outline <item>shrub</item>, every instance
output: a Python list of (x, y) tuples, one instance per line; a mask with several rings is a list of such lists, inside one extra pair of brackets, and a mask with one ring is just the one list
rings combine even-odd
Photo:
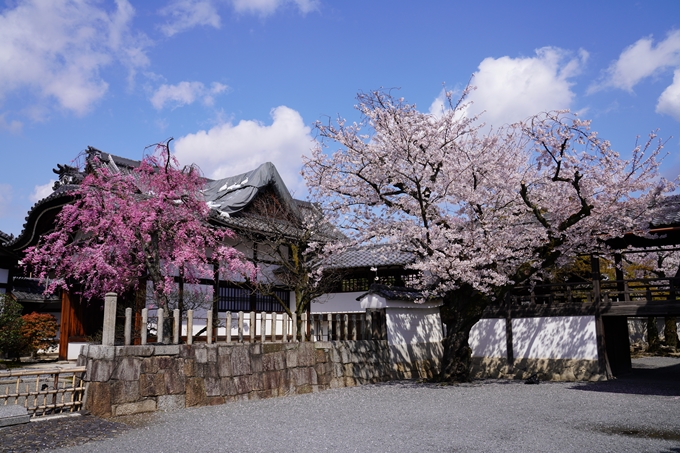
[(38, 350), (46, 351), (57, 345), (56, 335), (58, 328), (56, 318), (50, 314), (33, 312), (33, 313), (22, 316), (23, 324), (20, 329), (26, 343), (26, 351), (30, 353), (33, 358)]
[(26, 346), (26, 340), (21, 331), (24, 322), (21, 316), (22, 306), (9, 296), (4, 294), (0, 296), (0, 351), (6, 353), (9, 357), (17, 359)]

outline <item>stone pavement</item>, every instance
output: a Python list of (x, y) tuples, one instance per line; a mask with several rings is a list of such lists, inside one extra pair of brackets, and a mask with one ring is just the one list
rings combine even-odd
[(455, 386), (442, 386), (404, 381), (326, 391), (319, 393), (236, 403), (104, 420), (89, 416), (38, 422), (0, 429), (0, 452), (60, 451), (84, 453), (118, 451), (154, 452), (195, 451), (242, 451), (250, 453), (280, 451), (329, 451), (388, 452), (392, 451), (455, 452), (647, 452), (680, 453), (680, 358), (645, 358), (634, 360), (635, 372), (612, 381), (593, 383), (546, 383), (530, 386), (517, 381), (481, 381)]

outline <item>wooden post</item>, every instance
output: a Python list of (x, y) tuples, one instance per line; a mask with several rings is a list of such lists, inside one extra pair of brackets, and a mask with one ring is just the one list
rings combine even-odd
[(187, 344), (192, 346), (193, 342), (193, 310), (187, 310)]
[(256, 315), (255, 311), (251, 311), (250, 314), (250, 333), (249, 337), (250, 343), (254, 343), (255, 339), (256, 331)]
[(332, 313), (328, 313), (326, 316), (327, 318), (328, 329), (327, 327), (328, 336), (327, 334), (328, 341), (332, 341), (333, 339), (333, 317)]
[(213, 310), (208, 310), (206, 314), (207, 319), (206, 320), (206, 336), (207, 334), (206, 343), (208, 344), (212, 344), (213, 338)]
[(165, 322), (164, 309), (162, 308), (158, 308), (157, 311), (157, 343), (163, 343), (164, 337), (164, 320)]
[(261, 312), (260, 317), (260, 339), (261, 343), (265, 343), (266, 325), (266, 314), (265, 312)]
[(351, 340), (356, 341), (357, 339), (357, 328), (356, 323), (357, 319), (356, 314), (352, 314), (351, 317), (352, 328), (351, 331)]
[(124, 345), (127, 346), (131, 344), (132, 330), (132, 309), (133, 308), (129, 307), (125, 309), (125, 314), (124, 337)]
[(141, 321), (140, 334), (140, 344), (142, 345), (146, 345), (147, 343), (148, 316), (148, 310), (149, 309), (146, 308), (142, 309)]
[(292, 318), (292, 340), (293, 342), (297, 342), (297, 313), (294, 312)]
[(282, 342), (285, 342), (284, 343), (288, 341), (288, 328), (289, 318), (287, 314), (288, 313), (283, 313), (282, 320)]
[(231, 343), (232, 339), (232, 332), (231, 334), (232, 326), (232, 316), (230, 311), (227, 311), (226, 314), (225, 318), (226, 336), (226, 341), (227, 343)]
[(591, 262), (593, 285), (593, 300), (595, 307), (596, 339), (597, 343), (599, 372), (604, 375), (607, 379), (611, 379), (613, 375), (611, 371), (606, 349), (606, 343), (604, 331), (604, 326), (601, 313), (600, 268), (599, 257), (595, 255), (591, 255)]
[(180, 339), (181, 319), (180, 309), (173, 309), (173, 344), (179, 344)]
[(62, 290), (61, 299), (62, 302), (61, 309), (59, 351), (58, 356), (59, 360), (67, 360), (68, 356), (68, 339), (71, 333), (70, 330), (70, 325), (71, 311), (72, 311), (70, 295), (67, 290)]
[(304, 341), (303, 342), (307, 340), (306, 335), (308, 326), (307, 319), (307, 312), (303, 312), (301, 317), (302, 319), (300, 337), (301, 335), (301, 341)]
[(343, 317), (343, 325), (344, 323), (343, 330), (343, 334), (344, 340), (348, 340), (348, 326), (349, 316), (348, 314), (344, 314)]
[(115, 329), (116, 317), (117, 293), (108, 293), (105, 295), (104, 316), (102, 338), (102, 345), (107, 346), (113, 346), (115, 342)]
[(238, 315), (238, 341), (239, 343), (243, 343), (243, 339), (244, 321), (244, 312), (239, 310)]

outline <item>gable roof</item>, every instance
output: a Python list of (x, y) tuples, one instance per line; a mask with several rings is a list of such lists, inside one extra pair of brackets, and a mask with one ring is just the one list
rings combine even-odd
[(374, 244), (350, 248), (332, 257), (330, 262), (327, 267), (331, 269), (343, 269), (362, 268), (379, 267), (402, 266), (415, 262), (415, 256), (411, 253), (396, 249), (395, 246), (388, 244)]

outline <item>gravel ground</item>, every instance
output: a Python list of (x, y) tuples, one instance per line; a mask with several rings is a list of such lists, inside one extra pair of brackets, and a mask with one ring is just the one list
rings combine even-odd
[[(401, 382), (334, 390), (319, 393), (190, 409), (117, 419), (113, 422), (82, 416), (81, 423), (95, 426), (80, 432), (80, 440), (24, 447), (17, 435), (5, 435), (16, 427), (0, 429), (0, 451), (32, 451), (65, 447), (58, 452), (103, 452), (124, 451), (147, 452), (214, 451), (258, 453), (317, 451), (393, 452), (402, 451), (439, 452), (680, 452), (680, 358), (657, 358), (634, 359), (635, 372), (613, 381), (598, 383), (546, 383), (527, 385), (517, 381), (481, 381), (470, 384), (447, 386)], [(48, 432), (48, 422), (30, 423)]]

